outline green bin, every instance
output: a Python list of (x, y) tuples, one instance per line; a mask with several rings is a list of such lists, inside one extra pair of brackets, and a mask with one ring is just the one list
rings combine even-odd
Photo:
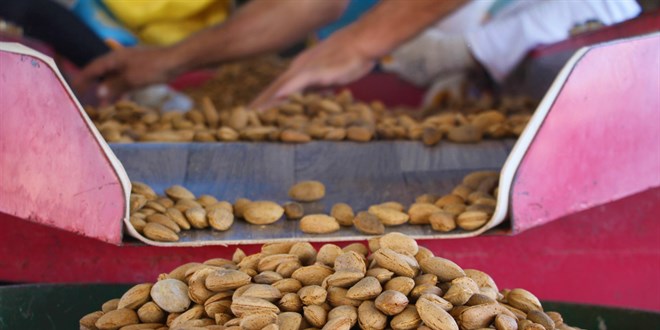
[[(78, 321), (84, 315), (99, 309), (103, 302), (111, 299), (120, 297), (132, 285), (76, 284), (34, 284), (26, 285), (0, 286), (0, 330), (47, 329), (79, 329)], [(660, 313), (598, 306), (584, 305), (555, 302), (542, 302), (545, 309), (560, 312), (568, 324), (586, 329), (600, 330), (605, 329), (610, 330), (623, 329), (627, 330), (642, 329), (646, 330), (655, 329), (660, 329)]]

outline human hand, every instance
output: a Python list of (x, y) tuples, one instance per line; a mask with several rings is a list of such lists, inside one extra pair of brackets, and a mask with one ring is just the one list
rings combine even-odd
[(472, 55), (464, 36), (459, 34), (447, 34), (438, 29), (430, 29), (402, 45), (389, 55), (388, 60), (383, 60), (381, 68), (385, 71), (394, 73), (418, 86), (427, 86), (433, 84), (437, 79), (443, 80), (448, 76), (467, 72), (477, 67), (477, 63)]
[(339, 35), (334, 36), (299, 55), (290, 65), (288, 69), (264, 90), (249, 106), (256, 109), (263, 109), (272, 105), (290, 94), (302, 91), (309, 87), (322, 87), (346, 84), (360, 78), (370, 72), (375, 64), (375, 60), (363, 54), (358, 48), (353, 46), (353, 42), (347, 37)]
[(96, 82), (102, 80), (97, 90), (97, 96), (103, 102), (115, 99), (128, 90), (134, 89), (157, 83), (165, 82), (178, 73), (176, 58), (169, 48), (140, 48), (128, 48), (115, 50), (95, 60), (84, 68), (79, 75), (73, 81), (73, 85), (76, 90), (83, 92)]

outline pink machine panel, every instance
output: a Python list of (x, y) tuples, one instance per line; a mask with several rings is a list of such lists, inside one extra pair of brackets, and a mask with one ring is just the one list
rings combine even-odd
[(62, 229), (115, 244), (121, 243), (122, 222), (125, 212), (126, 200), (120, 179), (111, 161), (104, 152), (100, 141), (94, 137), (96, 130), (86, 123), (86, 117), (80, 112), (75, 99), (66, 86), (59, 80), (48, 59), (6, 51), (0, 52), (0, 211), (33, 222)]
[(588, 50), (573, 68), (519, 165), (512, 187), (511, 198), (511, 211), (514, 231), (522, 231), (579, 211), (616, 200), (635, 193), (660, 185), (660, 33), (651, 36), (600, 45)]

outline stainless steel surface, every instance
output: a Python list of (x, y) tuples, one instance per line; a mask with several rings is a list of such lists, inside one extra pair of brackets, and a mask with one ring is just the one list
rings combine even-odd
[[(132, 180), (148, 183), (160, 194), (170, 185), (181, 184), (197, 195), (210, 194), (221, 200), (233, 201), (241, 197), (257, 200), (271, 200), (281, 203), (289, 201), (287, 194), (289, 187), (299, 180), (318, 180), (326, 184), (326, 197), (321, 201), (304, 204), (306, 214), (328, 212), (335, 202), (346, 202), (358, 212), (374, 204), (389, 201), (398, 201), (408, 205), (422, 193), (446, 194), (470, 171), (485, 169), (500, 169), (516, 141), (512, 140), (496, 140), (473, 144), (457, 144), (443, 141), (435, 147), (427, 147), (416, 141), (380, 141), (368, 143), (338, 142), (314, 142), (297, 145), (277, 143), (255, 143), (243, 142), (231, 143), (141, 144), (115, 144), (111, 146)], [(326, 235), (311, 235), (300, 232), (297, 221), (282, 219), (275, 223), (265, 226), (252, 225), (237, 219), (229, 231), (195, 230), (181, 232), (181, 242), (199, 241), (258, 242), (299, 238), (314, 241), (363, 239), (363, 235), (353, 228), (343, 228), (338, 232)], [(419, 238), (436, 236), (441, 233), (432, 231), (430, 226), (405, 225), (390, 228), (386, 231), (399, 231)], [(454, 235), (462, 232), (456, 231), (448, 235)]]

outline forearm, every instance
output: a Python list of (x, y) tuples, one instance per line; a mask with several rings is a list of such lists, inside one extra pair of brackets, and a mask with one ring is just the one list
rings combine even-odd
[(407, 40), (417, 35), (433, 23), (449, 14), (468, 0), (417, 0), (413, 1), (391, 0), (382, 0), (379, 4), (355, 23), (338, 32), (336, 38), (348, 38), (356, 49), (365, 56), (371, 59), (376, 59), (386, 55)]
[(240, 58), (248, 57), (281, 50), (303, 39), (312, 31), (337, 19), (343, 12), (349, 0), (320, 1), (316, 0), (280, 0), (276, 1), (266, 0), (254, 0), (242, 8), (225, 23), (203, 31), (174, 46), (170, 50), (177, 67), (177, 71), (186, 71)]

